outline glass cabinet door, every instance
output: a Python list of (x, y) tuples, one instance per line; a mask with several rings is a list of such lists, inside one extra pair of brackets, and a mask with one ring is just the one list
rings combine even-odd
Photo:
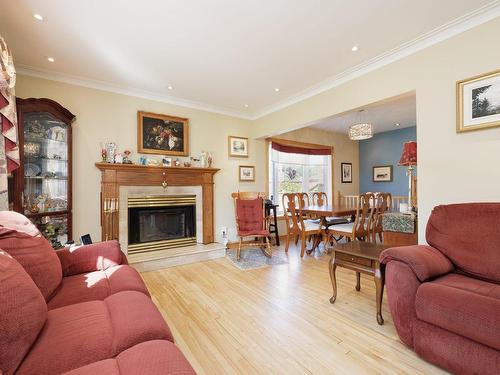
[(24, 177), (23, 206), (24, 214), (33, 221), (56, 248), (64, 245), (68, 239), (67, 219), (69, 198), (68, 193), (68, 157), (69, 153), (68, 140), (68, 125), (56, 118), (48, 112), (28, 112), (23, 114), (24, 156)]

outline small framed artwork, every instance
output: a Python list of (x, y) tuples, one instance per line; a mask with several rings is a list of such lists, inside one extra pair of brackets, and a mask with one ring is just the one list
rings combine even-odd
[(239, 181), (250, 182), (255, 181), (255, 167), (253, 166), (239, 166)]
[(170, 158), (164, 157), (162, 160), (162, 165), (165, 167), (171, 167), (172, 165), (172, 158)]
[(457, 133), (496, 127), (500, 126), (500, 70), (470, 78), (457, 82), (456, 88), (457, 92)]
[(344, 183), (352, 183), (352, 163), (341, 163), (341, 182)]
[(189, 119), (165, 115), (138, 111), (138, 152), (141, 153), (179, 156), (188, 156), (189, 126)]
[(377, 166), (373, 167), (373, 182), (391, 182), (393, 179), (393, 167), (394, 166), (391, 165), (387, 166)]
[(249, 145), (248, 138), (232, 136), (228, 136), (229, 157), (239, 157), (248, 158), (249, 156)]

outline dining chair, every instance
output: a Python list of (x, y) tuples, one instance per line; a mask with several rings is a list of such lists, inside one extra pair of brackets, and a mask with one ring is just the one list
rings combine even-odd
[(383, 242), (383, 235), (382, 220), (383, 214), (389, 210), (391, 202), (392, 195), (389, 193), (383, 192), (377, 194), (376, 199), (376, 204), (373, 212), (372, 227), (372, 242), (377, 243), (377, 234), (379, 237), (380, 242)]
[(358, 196), (358, 203), (356, 209), (356, 216), (354, 222), (332, 225), (329, 229), (329, 235), (341, 237), (345, 237), (349, 241), (359, 240), (366, 241), (371, 241), (371, 222), (373, 214), (375, 198), (374, 194), (369, 193)]
[[(312, 200), (314, 205), (323, 206), (328, 206), (328, 195), (324, 192), (315, 192), (312, 197)], [(351, 219), (350, 217), (342, 216), (333, 216), (325, 218), (327, 228), (328, 227), (335, 224), (339, 224), (348, 223)]]
[(285, 252), (288, 252), (291, 238), (298, 241), (299, 236), (301, 240), (301, 249), (300, 256), (303, 257), (305, 253), (308, 238), (312, 236), (318, 236), (322, 235), (322, 230), (319, 222), (315, 220), (307, 220), (302, 214), (302, 205), (300, 196), (296, 193), (283, 194), (282, 200), (287, 232), (285, 246)]
[[(233, 199), (235, 212), (237, 232), (239, 239), (236, 258), (239, 260), (241, 256), (241, 251), (243, 246), (252, 247), (260, 247), (266, 257), (272, 257), (272, 249), (269, 240), (270, 234), (268, 228), (268, 219), (265, 214), (265, 194), (256, 192), (233, 192), (231, 195)], [(245, 237), (253, 237), (256, 241), (242, 243)]]

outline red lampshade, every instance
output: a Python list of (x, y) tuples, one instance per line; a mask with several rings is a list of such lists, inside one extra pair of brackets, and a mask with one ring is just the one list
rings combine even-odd
[(403, 150), (399, 164), (401, 166), (412, 166), (417, 165), (417, 144), (415, 141), (412, 141), (404, 143)]

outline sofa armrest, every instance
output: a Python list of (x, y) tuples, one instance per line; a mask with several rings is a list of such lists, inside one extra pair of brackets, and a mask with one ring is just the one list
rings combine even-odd
[(436, 249), (430, 246), (415, 245), (411, 246), (395, 247), (384, 250), (380, 256), (380, 262), (386, 264), (394, 260), (399, 261), (409, 266), (409, 268), (413, 271), (420, 282), (423, 282), (432, 278), (451, 272), (455, 268), (449, 259)]
[(76, 247), (62, 249), (56, 251), (61, 264), (64, 277), (92, 271), (105, 270), (110, 267), (121, 264), (127, 264), (126, 256), (121, 251), (119, 242), (114, 240)]

